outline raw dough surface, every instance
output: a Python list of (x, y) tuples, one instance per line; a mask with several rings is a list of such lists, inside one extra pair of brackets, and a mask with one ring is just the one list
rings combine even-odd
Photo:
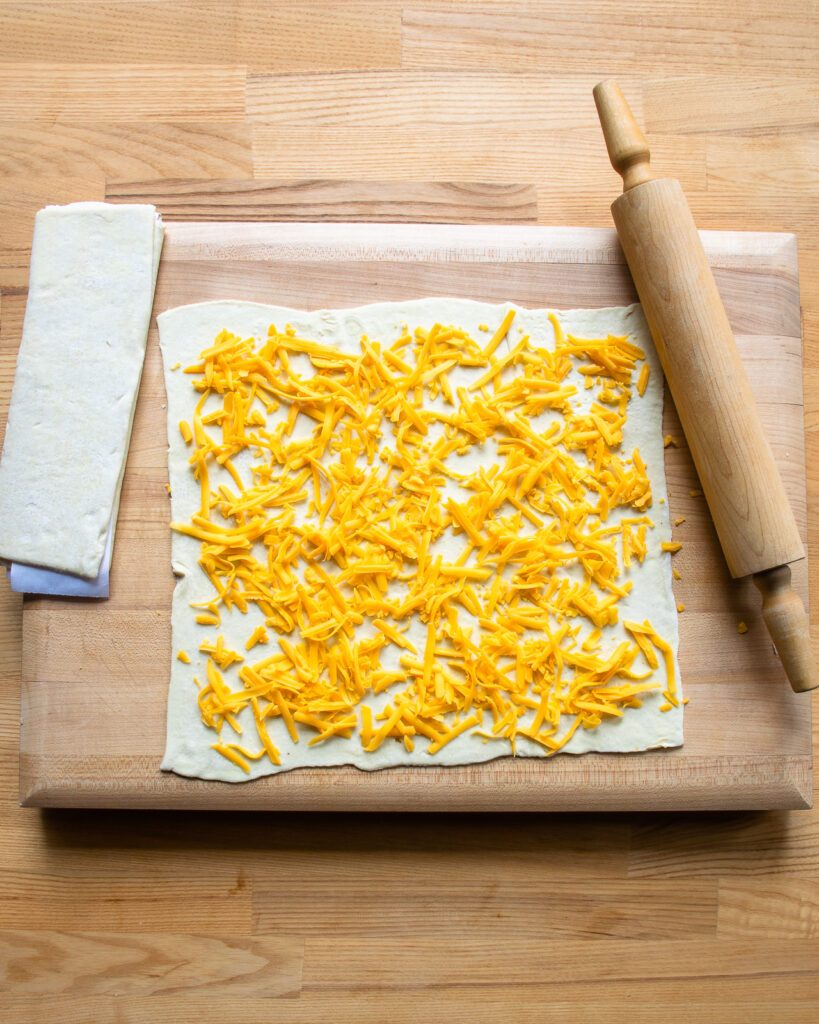
[(110, 523), (117, 506), (144, 356), (163, 229), (153, 206), (78, 203), (63, 207), (48, 207), (37, 214), (32, 249), (29, 294), (0, 470), (0, 557), (88, 578), (98, 576)]
[[(414, 753), (389, 739), (376, 752), (364, 753), (356, 735), (349, 740), (334, 738), (311, 748), (306, 734), (297, 745), (290, 741), (280, 719), (269, 719), (271, 737), (281, 753), (282, 766), (273, 766), (267, 758), (252, 762), (250, 777), (210, 748), (217, 735), (201, 722), (192, 677), (204, 678), (206, 657), (197, 650), (201, 642), (222, 632), (227, 646), (242, 651), (249, 632), (264, 619), (253, 604), (246, 615), (224, 612), (220, 628), (197, 626), (189, 602), (212, 597), (212, 586), (197, 564), (199, 541), (174, 531), (172, 542), (173, 570), (180, 576), (173, 595), (171, 684), (169, 694), (166, 749), (161, 768), (186, 776), (237, 782), (298, 767), (352, 764), (367, 770), (399, 765), (434, 766), (481, 762), (508, 755), (508, 744), (484, 741), (470, 732), (456, 738), (433, 757), (426, 753), (426, 742), (418, 738)], [(212, 302), (179, 307), (158, 316), (168, 402), (169, 460), (173, 521), (187, 521), (200, 507), (200, 492), (188, 465), (189, 451), (179, 433), (177, 422), (190, 419), (196, 395), (189, 376), (171, 366), (192, 364), (223, 328), (244, 337), (266, 338), (269, 324), (292, 324), (299, 335), (357, 353), (361, 334), (391, 345), (403, 325), (430, 327), (437, 322), (461, 326), (475, 338), (489, 337), (478, 330), (481, 323), (495, 328), (512, 304), (493, 305), (458, 299), (434, 298), (308, 313), (287, 308), (235, 301)], [(645, 395), (632, 397), (621, 450), (628, 453), (638, 446), (648, 468), (654, 500), (650, 513), (656, 527), (648, 533), (648, 554), (642, 566), (635, 563), (623, 576), (634, 579), (633, 591), (619, 602), (620, 618), (641, 621), (647, 618), (672, 647), (676, 660), (678, 644), (677, 612), (672, 590), (670, 556), (660, 551), (660, 543), (671, 539), (662, 435), (663, 373), (639, 305), (618, 308), (555, 311), (566, 332), (582, 337), (625, 335), (644, 350), (651, 374)], [(594, 731), (579, 729), (561, 752), (579, 754), (590, 751), (627, 752), (682, 745), (683, 707), (661, 712), (662, 694), (646, 694), (642, 708), (627, 709), (623, 718), (605, 722)], [(545, 309), (531, 310), (514, 305), (517, 314), (508, 338), (514, 343), (520, 330), (548, 348), (554, 346), (554, 332)], [(543, 747), (524, 738), (518, 738), (518, 756), (544, 756)], [(624, 636), (621, 626), (604, 629), (603, 650), (611, 650)], [(273, 630), (269, 646), (254, 649), (261, 659), (277, 649)], [(367, 701), (378, 712), (390, 698), (386, 693)], [(406, 634), (424, 646), (425, 626)], [(581, 376), (570, 376), (590, 404), (595, 391), (583, 392)], [(245, 734), (257, 745), (252, 719), (247, 714)], [(190, 655), (191, 665), (180, 663), (174, 655), (182, 648)], [(666, 683), (662, 661), (653, 681)], [(609, 519), (612, 523), (632, 510), (615, 510)]]

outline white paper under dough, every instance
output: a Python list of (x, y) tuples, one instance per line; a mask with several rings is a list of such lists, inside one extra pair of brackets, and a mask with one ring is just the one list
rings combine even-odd
[[(252, 605), (247, 614), (224, 612), (219, 630), (197, 625), (189, 603), (212, 597), (211, 585), (197, 564), (199, 542), (174, 531), (172, 542), (173, 568), (180, 576), (173, 595), (171, 674), (168, 709), (166, 750), (161, 768), (186, 776), (236, 782), (298, 767), (352, 764), (367, 770), (399, 765), (435, 766), (481, 762), (508, 755), (508, 745), (464, 733), (433, 757), (426, 753), (427, 741), (417, 736), (414, 753), (389, 739), (374, 753), (364, 753), (356, 736), (349, 740), (335, 738), (314, 747), (307, 746), (312, 730), (293, 745), (279, 719), (270, 719), (270, 734), (281, 753), (282, 767), (273, 766), (266, 758), (251, 763), (250, 777), (210, 748), (217, 736), (200, 721), (193, 677), (204, 678), (206, 657), (197, 650), (202, 640), (222, 633), (228, 646), (242, 651), (248, 634), (264, 618)], [(269, 324), (292, 324), (299, 334), (357, 353), (361, 334), (390, 345), (403, 325), (431, 327), (435, 322), (459, 325), (479, 339), (488, 337), (479, 330), (479, 324), (497, 325), (510, 307), (441, 297), (400, 303), (385, 303), (345, 310), (322, 310), (310, 313), (280, 307), (233, 301), (212, 302), (177, 308), (158, 317), (168, 399), (169, 461), (173, 520), (186, 521), (199, 509), (199, 489), (188, 466), (189, 451), (178, 432), (178, 420), (190, 419), (196, 395), (189, 376), (170, 366), (192, 364), (223, 328), (245, 337), (265, 338)], [(669, 555), (660, 551), (660, 542), (671, 539), (662, 435), (663, 382), (662, 371), (639, 305), (624, 308), (555, 311), (566, 332), (587, 337), (625, 334), (645, 351), (651, 371), (646, 394), (631, 398), (622, 451), (629, 455), (638, 446), (648, 468), (655, 502), (650, 512), (656, 527), (648, 532), (649, 553), (642, 565), (635, 563), (624, 575), (634, 580), (633, 592), (619, 603), (621, 619), (649, 620), (677, 653), (678, 629)], [(682, 744), (682, 707), (661, 713), (662, 695), (647, 695), (641, 708), (627, 709), (623, 718), (605, 722), (595, 730), (578, 730), (563, 751), (577, 755), (588, 751), (631, 752)], [(508, 339), (514, 344), (522, 330), (538, 344), (554, 347), (554, 333), (545, 310), (529, 310), (514, 305), (517, 313)], [(542, 747), (523, 738), (517, 744), (518, 756), (545, 756)], [(623, 636), (620, 626), (604, 631), (603, 650), (611, 650)], [(245, 738), (253, 749), (255, 730), (249, 713), (244, 713)], [(277, 650), (272, 629), (270, 645), (253, 649), (257, 660)], [(389, 700), (389, 692), (368, 701), (377, 711)], [(174, 655), (181, 647), (190, 655), (191, 665), (180, 663)], [(579, 375), (580, 401), (592, 402), (597, 389), (584, 393)], [(665, 684), (665, 672), (661, 664), (654, 681)], [(633, 510), (612, 512), (611, 522)], [(232, 685), (239, 685), (227, 670)]]
[(78, 203), (62, 207), (48, 207), (37, 214), (32, 248), (29, 293), (0, 470), (0, 557), (88, 578), (98, 575), (120, 488), (143, 361), (163, 229), (153, 206)]

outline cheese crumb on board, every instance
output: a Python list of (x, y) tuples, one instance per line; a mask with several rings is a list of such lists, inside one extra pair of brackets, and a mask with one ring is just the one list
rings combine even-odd
[[(644, 562), (650, 545), (652, 489), (639, 449), (620, 450), (630, 400), (649, 375), (636, 369), (644, 354), (625, 337), (583, 338), (565, 334), (554, 316), (555, 344), (548, 349), (525, 333), (509, 338), (515, 311), (509, 310), (485, 344), (451, 324), (404, 330), (391, 344), (362, 336), (358, 352), (340, 351), (288, 328), (272, 327), (261, 343), (223, 331), (186, 370), (199, 397), (188, 425), (190, 464), (199, 488), (199, 511), (173, 529), (200, 542), (199, 563), (214, 591), (196, 605), (196, 622), (208, 627), (253, 608), (265, 623), (248, 630), (241, 654), (216, 641), (202, 642), (208, 668), (198, 687), (201, 719), (220, 736), (213, 749), (246, 772), (255, 758), (277, 759), (267, 725), (279, 720), (294, 743), (321, 744), (339, 736), (374, 752), (391, 741), (410, 749), (420, 740), (431, 757), (468, 730), (513, 752), (520, 736), (552, 755), (576, 732), (622, 717), (660, 686), (651, 678), (661, 661), (666, 669), (664, 698), (677, 705), (672, 649), (649, 623), (622, 623), (629, 634), (613, 647), (600, 643), (601, 631), (620, 622), (618, 604), (631, 590), (628, 568)], [(245, 711), (252, 712), (257, 744), (227, 742)], [(581, 404), (569, 371), (579, 373), (594, 394)], [(458, 464), (475, 452), (493, 453), (476, 468)], [(468, 387), (453, 386), (452, 370), (472, 372)], [(390, 699), (375, 713), (367, 700), (382, 693)], [(252, 648), (276, 640), (260, 660)]]
[(737, 630), (739, 634), (744, 634), (748, 632), (748, 628), (747, 624), (743, 621), (739, 621), (737, 624)]

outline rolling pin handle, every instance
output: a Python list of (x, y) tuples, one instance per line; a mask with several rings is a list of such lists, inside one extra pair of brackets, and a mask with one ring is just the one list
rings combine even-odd
[(753, 582), (762, 594), (762, 615), (794, 692), (803, 692), (819, 687), (819, 676), (811, 647), (809, 621), (801, 599), (792, 588), (790, 567), (785, 564), (753, 574)]
[(654, 178), (650, 165), (650, 152), (648, 144), (618, 84), (610, 79), (598, 83), (592, 90), (612, 166), (623, 177), (623, 192)]

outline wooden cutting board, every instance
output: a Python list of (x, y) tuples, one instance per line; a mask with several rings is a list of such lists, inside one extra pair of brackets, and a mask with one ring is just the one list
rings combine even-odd
[[(680, 442), (665, 452), (672, 517), (686, 517), (674, 534), (685, 543), (674, 563), (683, 576), (674, 588), (685, 609), (680, 618), (682, 676), (686, 696), (685, 745), (677, 750), (631, 755), (561, 756), (548, 761), (506, 758), (473, 767), (402, 769), (365, 773), (353, 768), (301, 769), (240, 786), (189, 780), (160, 772), (170, 658), (171, 574), (165, 400), (156, 329), (152, 328), (120, 507), (110, 601), (31, 599), (25, 601), (20, 795), (27, 805), (192, 808), (383, 810), (606, 810), (799, 808), (811, 802), (810, 696), (792, 694), (758, 613), (759, 597), (749, 584), (730, 581), (673, 408), (667, 402), (665, 430)], [(168, 224), (154, 312), (197, 301), (232, 298), (312, 308), (441, 295), (559, 307), (622, 305), (636, 299), (614, 232), (598, 229), (335, 224)], [(703, 232), (703, 239), (760, 406), (761, 415), (803, 534), (806, 524), (800, 309), (795, 238), (780, 234)], [(807, 598), (807, 567), (804, 561), (793, 568), (797, 589)], [(745, 636), (736, 631), (741, 619), (749, 626)]]

